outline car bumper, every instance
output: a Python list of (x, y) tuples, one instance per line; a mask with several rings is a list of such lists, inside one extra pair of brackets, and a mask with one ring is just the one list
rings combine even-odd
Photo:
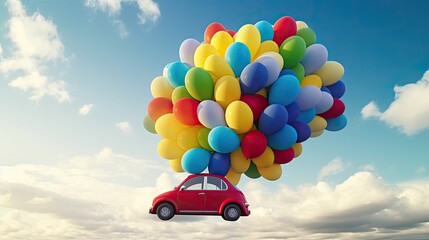
[(152, 212), (153, 208), (154, 207), (150, 207), (149, 209), (149, 213), (152, 214), (154, 214), (153, 210)]

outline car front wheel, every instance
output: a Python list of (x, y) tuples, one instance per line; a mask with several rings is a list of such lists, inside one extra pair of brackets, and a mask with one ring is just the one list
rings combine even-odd
[(240, 207), (235, 204), (230, 204), (224, 208), (223, 215), (222, 215), (225, 220), (230, 221), (237, 221), (239, 218), (241, 214), (241, 210)]
[(174, 207), (169, 203), (162, 203), (162, 204), (158, 206), (156, 212), (157, 212), (157, 216), (162, 220), (167, 220), (171, 219), (174, 215)]

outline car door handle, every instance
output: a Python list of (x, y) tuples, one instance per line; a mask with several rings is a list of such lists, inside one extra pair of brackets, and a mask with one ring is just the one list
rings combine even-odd
[(198, 195), (205, 195), (205, 193), (198, 193)]

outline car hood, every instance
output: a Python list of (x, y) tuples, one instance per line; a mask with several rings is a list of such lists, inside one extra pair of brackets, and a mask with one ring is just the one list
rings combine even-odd
[(170, 190), (172, 191), (168, 191), (158, 195), (153, 199), (155, 200), (159, 198), (169, 197), (170, 196), (171, 198), (172, 192), (175, 190)]

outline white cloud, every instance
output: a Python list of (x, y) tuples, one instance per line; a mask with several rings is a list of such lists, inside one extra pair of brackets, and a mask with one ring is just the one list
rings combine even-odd
[(64, 47), (60, 39), (56, 26), (52, 21), (47, 19), (37, 11), (32, 15), (27, 15), (25, 8), (19, 0), (8, 0), (6, 3), (10, 17), (6, 23), (6, 27), (8, 31), (7, 36), (12, 45), (9, 56), (1, 56), (0, 61), (0, 72), (7, 77), (11, 75), (16, 77), (8, 85), (14, 88), (17, 88), (25, 92), (30, 92), (30, 99), (37, 101), (45, 96), (52, 96), (59, 102), (70, 101), (70, 97), (65, 87), (65, 82), (61, 80), (54, 81), (44, 71), (49, 68), (49, 64), (54, 62), (67, 60), (64, 56)]
[(376, 118), (392, 127), (398, 128), (399, 130), (407, 135), (414, 135), (428, 128), (429, 128), (429, 121), (426, 121), (429, 117), (429, 71), (426, 71), (422, 78), (415, 83), (408, 84), (403, 86), (394, 86), (395, 98), (386, 111), (381, 112), (375, 102), (371, 102), (362, 109), (361, 113), (363, 118), (366, 119), (372, 117)]
[(340, 158), (336, 158), (330, 162), (320, 170), (318, 177), (318, 180), (320, 180), (326, 177), (327, 176), (335, 174), (343, 171), (344, 167), (343, 166), (342, 160)]
[(92, 104), (86, 104), (82, 106), (79, 110), (79, 114), (84, 116), (90, 113), (92, 109), (95, 106)]
[(132, 128), (130, 123), (126, 121), (121, 122), (117, 123), (116, 122), (116, 127), (123, 132), (123, 133), (128, 134), (132, 131)]

